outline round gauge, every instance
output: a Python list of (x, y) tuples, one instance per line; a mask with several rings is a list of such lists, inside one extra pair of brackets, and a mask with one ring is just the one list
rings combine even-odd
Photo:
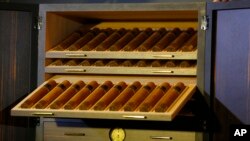
[(124, 141), (125, 137), (125, 130), (121, 128), (114, 128), (110, 130), (110, 135), (109, 133), (111, 141)]

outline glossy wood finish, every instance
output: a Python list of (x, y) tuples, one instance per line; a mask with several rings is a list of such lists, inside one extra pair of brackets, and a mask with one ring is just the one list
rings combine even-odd
[(217, 21), (217, 36), (215, 66), (215, 97), (222, 103), (235, 115), (243, 122), (241, 123), (250, 124), (250, 61), (250, 49), (249, 38), (250, 28), (249, 24), (250, 20), (250, 14), (249, 16), (250, 9), (242, 9), (240, 10), (227, 10), (218, 12)]
[[(213, 141), (229, 140), (229, 129), (232, 124), (250, 124), (250, 110), (249, 106), (250, 102), (250, 63), (249, 26), (249, 19), (250, 5), (249, 1), (241, 2), (234, 1), (226, 4), (208, 4), (208, 13), (210, 21), (209, 25), (210, 25), (207, 36), (207, 48), (206, 52), (207, 54), (206, 58), (207, 64), (212, 64), (210, 70), (207, 66), (206, 80), (212, 79), (206, 85), (206, 92), (211, 94), (211, 105), (216, 118), (212, 125), (215, 125), (213, 137)], [(212, 77), (208, 78), (210, 74)]]
[[(33, 36), (32, 31), (32, 22), (33, 18), (31, 12), (33, 10), (25, 12), (26, 11), (29, 6), (24, 8), (25, 11), (14, 11), (14, 5), (8, 7), (9, 5), (1, 4), (0, 7), (0, 47), (0, 140), (5, 141), (21, 141), (34, 140), (34, 128), (31, 127), (33, 119), (27, 118), (14, 117), (10, 116), (10, 110), (23, 96), (28, 94), (34, 87), (36, 85), (34, 73), (32, 69), (33, 66), (36, 69), (35, 63), (31, 61), (33, 56), (31, 47), (33, 43), (31, 37)], [(17, 10), (21, 10), (21, 6), (16, 6)], [(32, 60), (36, 62), (36, 59)], [(33, 81), (30, 80), (33, 79)]]

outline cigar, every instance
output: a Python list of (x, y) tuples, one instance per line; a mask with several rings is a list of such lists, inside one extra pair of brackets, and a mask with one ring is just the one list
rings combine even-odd
[(197, 47), (197, 31), (184, 45), (181, 49), (181, 51), (186, 52), (195, 50)]
[(139, 60), (135, 65), (135, 66), (140, 67), (146, 67), (147, 66), (147, 62), (144, 60)]
[(109, 61), (106, 65), (107, 66), (116, 67), (114, 66), (119, 66), (121, 62), (117, 60), (113, 60)]
[(105, 81), (102, 85), (95, 89), (96, 90), (92, 92), (82, 103), (79, 107), (80, 110), (87, 110), (91, 108), (106, 92), (113, 86), (113, 83), (110, 81)]
[(165, 64), (166, 67), (176, 67), (177, 65), (176, 64), (177, 62), (173, 60), (168, 60)]
[(66, 66), (76, 66), (78, 64), (76, 60), (74, 59), (68, 61), (63, 65)]
[(116, 111), (120, 110), (127, 101), (140, 89), (141, 85), (142, 84), (138, 81), (136, 81), (134, 82), (122, 91), (118, 97), (114, 99), (114, 100), (109, 107), (109, 110), (112, 111)]
[(58, 59), (54, 61), (48, 66), (62, 66), (63, 64), (63, 60), (62, 59)]
[(168, 32), (154, 45), (151, 50), (154, 51), (161, 51), (165, 48), (181, 33), (181, 30), (178, 28), (174, 28), (173, 30)]
[(126, 60), (120, 65), (125, 67), (129, 67), (133, 66), (134, 62), (131, 60)]
[(139, 107), (139, 111), (144, 112), (149, 112), (155, 105), (166, 92), (167, 91), (168, 91), (170, 87), (171, 87), (169, 83), (165, 82), (163, 83), (159, 86), (154, 89), (150, 94), (143, 102)]
[(100, 30), (99, 28), (95, 28), (93, 29), (88, 31), (84, 36), (79, 39), (73, 44), (66, 49), (67, 50), (71, 51), (75, 51), (79, 49), (86, 44), (96, 36), (100, 31)]
[(157, 31), (153, 32), (153, 34), (140, 45), (137, 50), (140, 51), (147, 51), (153, 47), (154, 43), (155, 45), (157, 41), (158, 42), (166, 32), (166, 29), (165, 28), (161, 28)]
[(154, 110), (156, 111), (154, 112), (163, 112), (167, 111), (167, 110), (174, 101), (175, 101), (185, 88), (185, 86), (182, 82), (178, 82), (175, 86), (171, 87), (164, 95), (156, 105)]
[(40, 100), (38, 102), (35, 106), (35, 108), (39, 109), (43, 109), (45, 108), (54, 100), (62, 93), (71, 85), (69, 81), (67, 80), (65, 80), (59, 84), (54, 88), (46, 95)]
[(77, 65), (81, 66), (91, 66), (94, 62), (94, 60), (91, 60), (88, 59), (84, 60)]
[(87, 97), (98, 87), (98, 83), (96, 81), (92, 81), (90, 82), (86, 85), (78, 92), (65, 104), (64, 109), (74, 109)]
[(192, 61), (183, 60), (185, 61), (181, 61), (179, 65), (181, 67), (190, 67), (192, 65), (191, 62)]
[(123, 109), (125, 110), (123, 111), (134, 111), (137, 107), (151, 92), (155, 87), (155, 84), (152, 82), (148, 82), (145, 86), (141, 87), (135, 94), (125, 105)]
[(92, 50), (107, 38), (113, 31), (113, 30), (114, 29), (108, 28), (106, 29), (101, 32), (95, 37), (81, 48), (79, 49), (83, 51), (88, 51)]
[(111, 51), (118, 51), (120, 50), (127, 44), (140, 32), (138, 28), (136, 28), (132, 29), (131, 31), (129, 31), (116, 42), (108, 49)]
[(57, 84), (55, 80), (49, 80), (47, 83), (40, 88), (29, 98), (23, 103), (21, 104), (21, 108), (30, 108), (36, 103), (50, 91), (54, 88)]
[(120, 82), (110, 89), (97, 103), (94, 107), (94, 110), (103, 110), (118, 96), (126, 87), (127, 86), (125, 82), (122, 81)]
[(93, 65), (96, 66), (105, 66), (106, 65), (106, 61), (102, 60), (99, 60), (95, 61)]
[(190, 38), (195, 32), (193, 28), (188, 28), (187, 30), (182, 32), (171, 44), (164, 49), (165, 50), (171, 52), (176, 51)]
[(79, 30), (73, 33), (65, 39), (60, 43), (53, 48), (52, 49), (52, 50), (61, 51), (66, 49), (67, 48), (79, 39), (82, 35), (83, 34), (81, 30), (80, 32)]
[(153, 30), (151, 28), (147, 28), (147, 29), (141, 32), (133, 39), (122, 49), (125, 51), (133, 51), (135, 49), (144, 41), (152, 34)]
[(151, 64), (152, 67), (161, 67), (162, 65), (160, 60), (154, 60)]
[(50, 106), (51, 109), (59, 109), (71, 98), (86, 84), (84, 82), (80, 80), (80, 81), (77, 82), (72, 85), (59, 96)]
[(126, 33), (126, 30), (123, 28), (119, 29), (118, 31), (116, 31), (113, 33), (99, 45), (96, 47), (96, 50), (99, 51), (104, 51), (106, 50), (112, 45)]

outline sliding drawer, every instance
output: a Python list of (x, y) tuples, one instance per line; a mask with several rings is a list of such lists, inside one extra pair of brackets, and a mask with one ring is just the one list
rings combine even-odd
[(122, 132), (122, 135), (118, 134), (118, 135), (123, 136), (124, 140), (125, 141), (135, 141), (139, 139), (145, 141), (160, 141), (158, 140), (166, 141), (170, 140), (179, 141), (202, 141), (202, 135), (200, 132), (192, 131), (172, 131), (166, 130), (148, 129), (126, 128), (119, 127), (113, 128), (103, 127), (87, 127), (90, 125), (85, 124), (84, 121), (80, 120), (69, 120), (65, 121), (59, 121), (61, 122), (53, 121), (45, 121), (44, 124), (44, 140), (49, 141), (62, 141), (60, 140), (69, 141), (73, 140), (76, 141), (88, 140), (95, 141), (110, 141), (110, 139), (112, 135), (116, 135), (117, 133), (116, 131)]
[[(11, 114), (15, 116), (50, 117), (80, 118), (108, 119), (114, 119), (137, 120), (144, 120), (167, 121), (172, 121), (185, 104), (192, 96), (196, 90), (196, 85), (189, 82), (190, 80), (184, 82), (185, 87), (181, 93), (171, 101), (168, 107), (163, 111), (157, 111), (157, 105), (159, 105), (169, 91), (173, 90), (175, 82), (168, 82), (165, 78), (157, 77), (153, 78), (157, 80), (154, 82), (150, 76), (149, 81), (143, 77), (133, 78), (136, 80), (128, 80), (129, 77), (125, 80), (115, 76), (106, 78), (104, 76), (101, 80), (99, 77), (83, 77), (77, 76), (73, 77), (69, 76), (60, 76), (50, 79), (56, 82), (59, 86), (61, 82), (68, 81), (71, 85), (80, 80), (86, 83), (86, 88), (90, 80), (97, 81), (100, 85), (95, 89), (102, 88), (103, 84), (102, 83), (108, 80), (112, 80), (109, 82), (114, 84), (110, 90), (114, 87), (115, 89), (117, 82), (124, 81), (127, 85), (127, 89), (129, 89), (132, 83), (136, 82), (141, 83), (141, 86), (134, 95), (122, 105), (122, 107), (116, 110), (109, 109), (116, 99), (119, 99), (119, 96), (122, 97), (122, 94), (126, 89), (122, 90), (120, 95), (119, 95), (106, 105), (106, 108), (101, 110), (97, 110), (94, 108), (98, 103), (104, 97), (106, 93), (100, 98), (95, 101), (90, 108), (86, 109), (82, 109), (80, 108), (84, 101), (93, 95), (94, 91), (90, 94), (74, 108), (70, 109), (65, 108), (65, 106), (74, 96), (68, 99), (68, 101), (64, 102), (64, 105), (59, 108), (51, 108), (51, 105), (61, 97), (59, 96), (50, 101), (45, 107), (41, 108), (36, 107), (43, 98), (38, 100), (30, 107), (22, 107), (23, 103), (30, 98), (39, 91), (42, 87), (46, 86), (47, 82), (45, 82), (39, 87), (18, 104), (11, 110)], [(151, 109), (147, 111), (143, 111), (139, 109), (142, 104), (150, 97), (155, 89), (159, 88), (161, 83), (167, 83), (171, 85), (170, 86), (163, 96), (153, 103)], [(129, 103), (130, 99), (136, 99), (136, 94), (142, 89), (149, 89), (147, 85), (150, 83), (152, 83), (154, 86), (153, 90), (145, 97), (137, 103), (133, 110), (126, 110), (126, 104)], [(167, 99), (166, 98), (166, 102), (174, 97)], [(61, 99), (63, 96), (62, 92)], [(47, 95), (43, 96), (46, 97)]]

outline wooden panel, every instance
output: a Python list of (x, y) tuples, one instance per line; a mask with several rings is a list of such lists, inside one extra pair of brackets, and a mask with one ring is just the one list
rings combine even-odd
[(29, 93), (30, 89), (30, 81), (31, 49), (31, 20), (31, 14), (28, 12), (4, 11), (0, 11), (0, 74), (0, 135), (0, 140), (7, 141), (34, 140), (32, 129), (28, 127), (30, 123), (30, 118), (10, 117), (10, 110), (17, 102), (21, 98), (25, 95)]
[(228, 10), (222, 11), (218, 13), (217, 34), (216, 55), (215, 86), (215, 94), (217, 99), (231, 112), (241, 121), (246, 124), (250, 124), (250, 60), (250, 45), (249, 40), (250, 34), (250, 30), (249, 21), (250, 23), (249, 9), (245, 9), (243, 10)]

